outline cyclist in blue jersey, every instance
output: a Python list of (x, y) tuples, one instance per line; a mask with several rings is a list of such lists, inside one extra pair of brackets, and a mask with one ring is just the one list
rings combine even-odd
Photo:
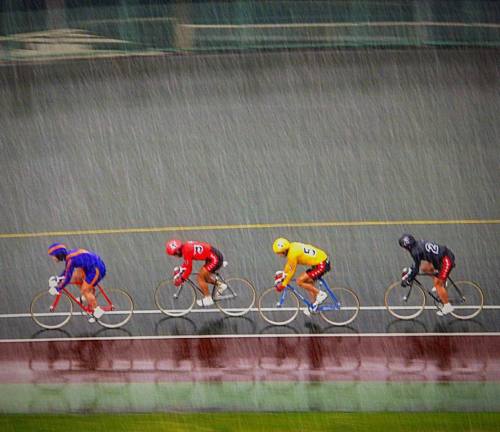
[(78, 249), (68, 250), (64, 244), (60, 243), (55, 243), (49, 246), (48, 253), (52, 257), (55, 262), (60, 262), (65, 261), (65, 270), (60, 274), (61, 281), (55, 286), (51, 288), (51, 293), (56, 294), (69, 284), (79, 285), (81, 294), (86, 300), (88, 305), (93, 311), (93, 317), (89, 320), (92, 322), (99, 318), (104, 314), (104, 310), (97, 305), (97, 301), (95, 295), (95, 286), (105, 277), (106, 271), (105, 265), (101, 258), (96, 254), (83, 249)]

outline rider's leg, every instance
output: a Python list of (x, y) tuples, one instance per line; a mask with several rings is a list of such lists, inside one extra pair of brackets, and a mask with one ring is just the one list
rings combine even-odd
[(315, 281), (320, 278), (331, 269), (330, 261), (327, 259), (317, 265), (316, 265), (309, 269), (305, 272), (300, 275), (297, 280), (298, 285), (308, 291), (312, 298), (313, 298), (313, 302), (317, 305), (321, 304), (327, 297), (326, 292), (317, 289), (314, 285)]
[(86, 300), (89, 307), (93, 310), (95, 309), (97, 305), (97, 301), (95, 295), (95, 287), (94, 287), (85, 281), (84, 281), (82, 285), (81, 286), (81, 293), (84, 297)]
[(314, 285), (314, 280), (306, 273), (308, 272), (304, 272), (298, 276), (297, 281), (297, 285), (302, 288), (308, 292), (313, 302), (315, 301), (319, 291)]
[(448, 294), (446, 288), (446, 281), (454, 265), (451, 259), (447, 255), (442, 259), (439, 272), (435, 278), (434, 276), (434, 285), (438, 292), (440, 298), (444, 304), (449, 303), (449, 299)]
[(447, 291), (446, 290), (446, 281), (454, 265), (454, 263), (449, 256), (444, 256), (441, 262), (439, 273), (436, 278), (435, 285), (437, 289), (441, 299), (443, 303), (442, 309), (437, 312), (440, 317), (447, 314), (453, 312), (454, 307), (450, 304)]
[(81, 286), (84, 280), (85, 276), (85, 275), (84, 271), (80, 268), (76, 268), (73, 272), (70, 284)]
[(445, 281), (443, 281), (437, 277), (433, 277), (434, 283), (434, 287), (435, 287), (440, 298), (443, 304), (449, 303), (449, 299), (447, 291), (445, 287)]
[(205, 297), (210, 296), (208, 284), (215, 284), (215, 279), (209, 271), (203, 266), (198, 274), (197, 281), (199, 286), (202, 291), (202, 292)]
[(70, 284), (75, 285), (80, 287), (80, 295), (78, 299), (82, 304), (85, 298), (83, 295), (82, 289), (81, 289), (85, 278), (85, 274), (83, 270), (84, 269), (78, 268), (73, 271), (73, 272)]
[(83, 283), (81, 287), (81, 292), (87, 301), (89, 306), (93, 311), (97, 306), (97, 301), (95, 295), (95, 287), (98, 282), (104, 277), (105, 272), (105, 268), (101, 268), (95, 267), (92, 272), (89, 272), (85, 277)]
[(432, 264), (432, 263), (425, 261), (424, 261), (421, 263), (420, 270), (422, 273), (430, 274), (430, 275), (434, 274), (436, 270)]
[(201, 300), (196, 301), (199, 306), (211, 306), (214, 302), (211, 295), (210, 296), (208, 285), (209, 283), (215, 285), (217, 281), (213, 274), (215, 272), (222, 266), (223, 262), (223, 257), (221, 253), (216, 248), (212, 248), (210, 255), (206, 261), (205, 265), (201, 268), (198, 277), (198, 283), (205, 297)]
[(213, 273), (220, 269), (223, 263), (223, 258), (222, 253), (213, 247), (211, 253), (204, 266), (200, 270), (198, 277), (198, 283), (205, 297), (210, 296), (209, 291), (208, 284), (216, 285), (217, 280)]
[(207, 268), (204, 265), (200, 270), (197, 279), (198, 285), (202, 291), (204, 298), (197, 300), (198, 307), (199, 306), (205, 307), (213, 305), (214, 301), (211, 296), (209, 290), (208, 284), (215, 284), (215, 279)]
[[(448, 303), (448, 295), (444, 285), (444, 281), (441, 281), (438, 277), (434, 276), (433, 279), (433, 287), (434, 287), (433, 291), (437, 292), (437, 293), (443, 304)], [(429, 262), (423, 261), (420, 267), (420, 271), (427, 274), (431, 275), (435, 275), (436, 271), (435, 267)]]

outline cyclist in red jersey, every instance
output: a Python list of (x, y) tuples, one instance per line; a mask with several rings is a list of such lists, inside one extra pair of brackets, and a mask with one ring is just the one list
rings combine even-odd
[(166, 253), (172, 256), (183, 257), (184, 261), (182, 265), (174, 269), (174, 284), (178, 286), (182, 285), (189, 277), (192, 271), (193, 260), (202, 261), (206, 263), (201, 267), (197, 276), (197, 282), (204, 296), (201, 300), (197, 300), (198, 306), (208, 306), (213, 305), (214, 301), (209, 292), (208, 283), (216, 286), (220, 295), (228, 286), (221, 282), (213, 273), (220, 269), (223, 264), (223, 256), (221, 252), (208, 243), (196, 241), (188, 241), (184, 243), (176, 239), (171, 239), (166, 244)]

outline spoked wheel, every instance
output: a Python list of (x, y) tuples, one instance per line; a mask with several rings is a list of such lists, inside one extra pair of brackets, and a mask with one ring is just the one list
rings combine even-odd
[(255, 303), (256, 293), (255, 289), (251, 282), (245, 279), (239, 278), (231, 278), (224, 281), (227, 285), (227, 288), (222, 292), (218, 291), (217, 287), (214, 288), (213, 297), (216, 306), (225, 314), (229, 316), (241, 316), (247, 313)]
[(30, 312), (33, 319), (38, 325), (46, 329), (55, 329), (63, 327), (72, 317), (73, 309), (73, 304), (70, 298), (62, 291), (58, 296), (53, 296), (49, 294), (48, 290), (44, 290), (37, 294), (33, 299), (30, 306)]
[(454, 308), (453, 312), (450, 313), (457, 319), (465, 320), (472, 319), (480, 313), (484, 304), (484, 296), (480, 287), (476, 284), (470, 281), (459, 281), (454, 283), (456, 284), (448, 289), (448, 293), (450, 302)]
[(335, 326), (343, 326), (348, 324), (355, 320), (360, 310), (360, 304), (358, 296), (351, 289), (335, 287), (331, 289), (335, 297), (335, 300), (331, 295), (320, 305), (319, 309), (321, 317), (329, 323)]
[(423, 312), (425, 305), (425, 294), (422, 288), (415, 283), (410, 287), (402, 287), (400, 282), (395, 282), (386, 289), (384, 301), (387, 309), (396, 319), (408, 320), (416, 318)]
[(107, 289), (95, 297), (98, 299), (100, 307), (105, 311), (105, 314), (97, 320), (100, 325), (107, 328), (117, 328), (123, 326), (132, 318), (134, 307), (133, 301), (128, 293), (121, 289)]
[(284, 325), (293, 321), (296, 317), (299, 311), (299, 300), (295, 294), (290, 290), (286, 289), (279, 294), (274, 287), (268, 289), (262, 293), (259, 299), (258, 306), (259, 312), (263, 319), (269, 323), (275, 325)]
[(196, 294), (193, 288), (189, 284), (185, 283), (179, 287), (176, 287), (171, 279), (168, 279), (160, 282), (155, 291), (155, 295), (154, 296), (157, 307), (165, 314), (172, 317), (179, 317), (185, 315), (190, 312), (194, 305), (196, 298)]

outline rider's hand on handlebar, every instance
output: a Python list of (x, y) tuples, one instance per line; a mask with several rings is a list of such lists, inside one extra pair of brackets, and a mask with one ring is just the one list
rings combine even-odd
[(185, 273), (185, 268), (177, 266), (174, 268), (173, 275), (173, 279), (174, 285), (178, 287), (178, 286), (183, 285), (181, 284), (185, 282), (185, 280), (183, 277), (184, 271)]
[(56, 295), (60, 292), (59, 291), (58, 289), (60, 281), (64, 278), (61, 278), (57, 276), (51, 276), (49, 279), (49, 294), (52, 295)]
[(275, 273), (274, 280), (274, 285), (276, 286), (280, 284), (285, 280), (286, 276), (285, 272), (283, 271), (278, 271)]
[(51, 276), (49, 279), (49, 288), (53, 288), (52, 287), (56, 288), (58, 286), (59, 282), (59, 278), (56, 276)]
[(282, 284), (286, 277), (286, 275), (284, 271), (278, 271), (275, 273), (274, 280), (274, 286), (278, 292), (279, 292), (283, 291), (285, 287)]
[(275, 284), (275, 288), (278, 292), (282, 292), (285, 288), (285, 286), (284, 286), (280, 283), (276, 285)]
[(401, 282), (401, 286), (405, 287), (410, 285), (411, 284), (411, 280), (410, 277), (412, 273), (412, 269), (410, 268), (404, 268), (402, 271)]

